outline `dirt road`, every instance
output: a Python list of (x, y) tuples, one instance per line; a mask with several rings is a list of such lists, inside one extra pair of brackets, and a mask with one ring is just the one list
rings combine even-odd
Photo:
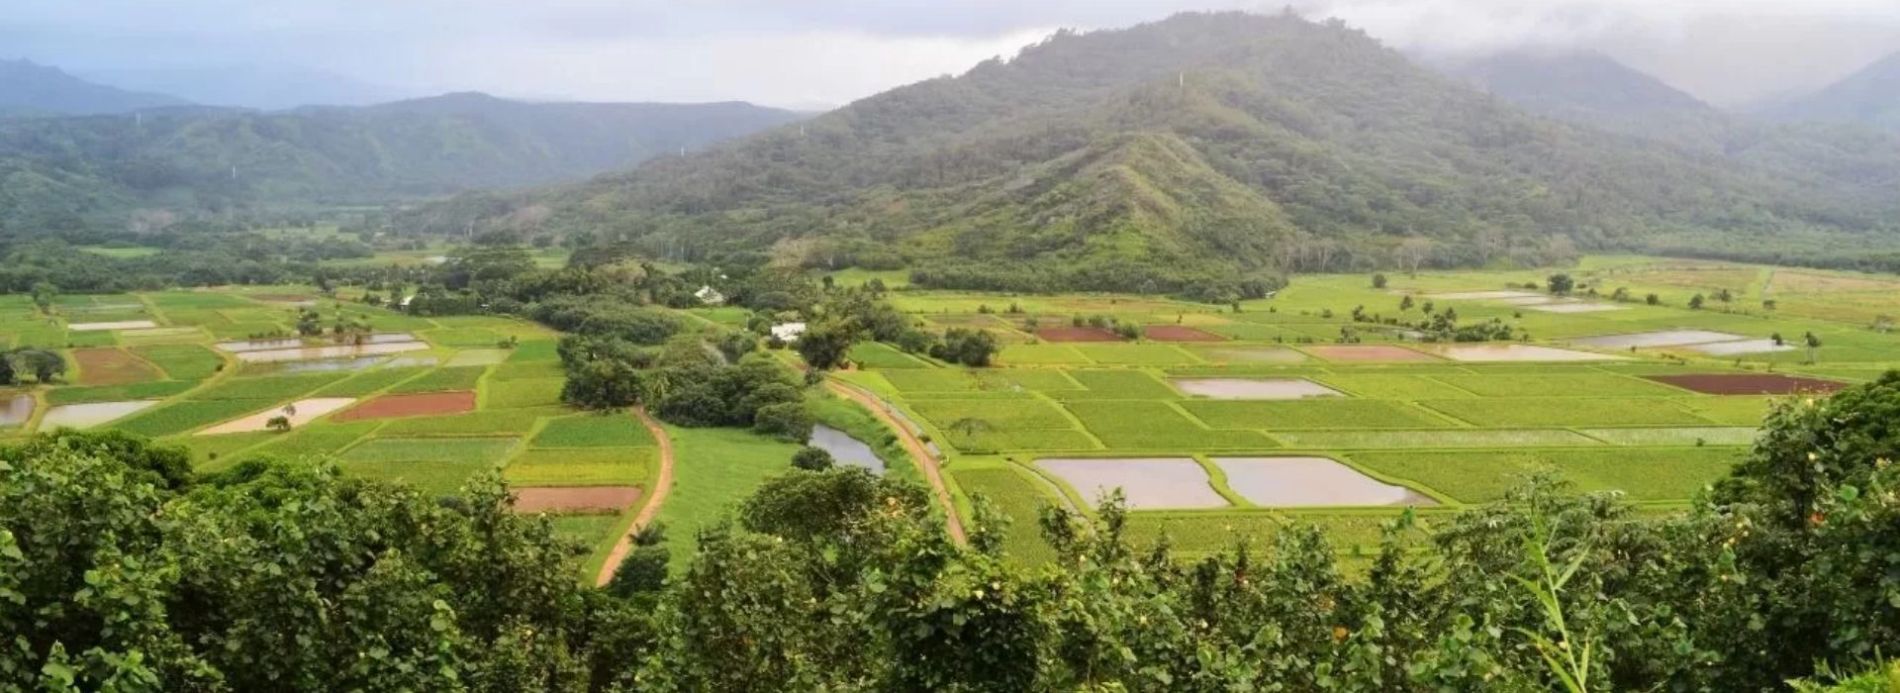
[(611, 580), (621, 563), (631, 550), (634, 536), (655, 519), (670, 493), (674, 475), (674, 453), (670, 439), (664, 429), (642, 408), (636, 408), (633, 414), (647, 429), (658, 445), (660, 469), (653, 487), (645, 497), (645, 502), (627, 533), (619, 538), (596, 576), (596, 585), (605, 585)]

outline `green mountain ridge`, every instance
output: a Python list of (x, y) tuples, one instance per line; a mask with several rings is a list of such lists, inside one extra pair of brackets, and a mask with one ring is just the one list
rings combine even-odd
[(134, 210), (159, 211), (178, 218), (301, 205), (377, 204), (475, 189), (533, 185), (584, 177), (799, 119), (799, 114), (740, 103), (672, 104), (524, 103), (475, 94), (452, 95), (360, 108), (312, 107), (274, 113), (224, 109), (166, 109), (127, 115), (0, 120), (0, 228), (28, 233), (125, 224)]
[[(1125, 30), (1059, 34), (1007, 61), (986, 61), (963, 75), (896, 88), (803, 123), (588, 182), (526, 193), (475, 196), (419, 210), (398, 226), (420, 230), (468, 227), (516, 233), (566, 232), (633, 244), (679, 259), (758, 259), (820, 267), (913, 267), (928, 282), (977, 288), (1190, 289), (1197, 284), (1290, 271), (1337, 271), (1389, 264), (1395, 248), (1419, 238), (1431, 242), (1430, 265), (1471, 265), (1505, 259), (1538, 262), (1590, 248), (1633, 247), (1675, 233), (1796, 234), (1884, 231), (1894, 202), (1866, 192), (1837, 192), (1840, 177), (1864, 171), (1775, 171), (1743, 161), (1721, 149), (1674, 146), (1542, 118), (1426, 70), (1343, 24), (1228, 13), (1186, 14)], [(550, 212), (533, 225), (522, 225), (513, 210), (533, 206)]]

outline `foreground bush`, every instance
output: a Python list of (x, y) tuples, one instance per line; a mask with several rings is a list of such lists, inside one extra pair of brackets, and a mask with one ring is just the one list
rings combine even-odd
[(607, 592), (576, 584), (578, 548), (555, 539), (545, 521), (512, 515), (504, 489), (485, 479), (450, 501), (339, 475), (327, 465), (249, 462), (220, 477), (177, 479), (172, 457), (122, 440), (70, 435), (0, 452), (0, 661), (0, 689), (243, 690), (1081, 690), (1766, 690), (1830, 669), (1856, 672), (1900, 643), (1900, 473), (1888, 457), (1900, 442), (1900, 374), (1832, 398), (1779, 407), (1751, 459), (1691, 512), (1669, 516), (1640, 512), (1609, 495), (1577, 496), (1540, 484), (1424, 531), (1401, 518), (1363, 570), (1343, 571), (1318, 530), (1291, 527), (1266, 542), (1188, 563), (1122, 539), (1123, 511), (1110, 503), (1089, 519), (1050, 508), (1041, 522), (1057, 557), (1048, 565), (1025, 568), (1001, 553), (1003, 522), (981, 511), (968, 549), (946, 539), (925, 491), (851, 468), (786, 472), (737, 509), (740, 524), (703, 531), (692, 559), (658, 585), (662, 551), (635, 552), (641, 573)]

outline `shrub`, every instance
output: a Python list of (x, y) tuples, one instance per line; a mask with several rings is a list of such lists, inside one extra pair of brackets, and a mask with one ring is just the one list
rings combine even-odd
[(786, 402), (766, 406), (759, 409), (754, 416), (753, 428), (757, 432), (791, 442), (801, 442), (809, 439), (814, 423), (813, 418), (802, 402)]
[(806, 446), (797, 451), (792, 458), (792, 465), (797, 468), (809, 471), (821, 471), (831, 468), (835, 463), (833, 456), (827, 451), (821, 448), (810, 446)]

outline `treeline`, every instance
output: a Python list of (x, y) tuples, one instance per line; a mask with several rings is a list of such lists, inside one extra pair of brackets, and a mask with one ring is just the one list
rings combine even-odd
[(58, 240), (43, 240), (9, 244), (0, 239), (0, 243), (0, 291), (25, 294), (36, 284), (49, 283), (68, 293), (112, 293), (180, 287), (297, 283), (310, 281), (319, 271), (313, 261), (288, 258), (284, 253), (285, 247), (297, 245), (273, 242), (260, 238), (230, 238), (228, 243), (213, 242), (166, 250), (145, 256), (113, 257), (82, 250)]
[(214, 476), (193, 474), (186, 453), (108, 433), (63, 433), (0, 449), (0, 632), (0, 686), (24, 689), (205, 690), (1079, 690), (1771, 690), (1818, 671), (1858, 672), (1900, 641), (1893, 577), (1900, 551), (1899, 372), (1818, 401), (1783, 401), (1745, 461), (1686, 512), (1642, 511), (1608, 494), (1573, 496), (1548, 485), (1530, 485), (1504, 502), (1421, 524), (1407, 515), (1388, 525), (1381, 546), (1350, 572), (1318, 529), (1297, 526), (1210, 556), (1186, 559), (1128, 537), (1125, 512), (1109, 502), (1091, 518), (1046, 506), (1040, 523), (1055, 557), (1028, 566), (1002, 552), (1007, 522), (981, 501), (968, 548), (951, 543), (922, 489), (852, 469), (786, 470), (737, 508), (734, 522), (705, 527), (683, 568), (664, 577), (651, 569), (599, 591), (573, 579), (583, 547), (557, 538), (549, 519), (514, 515), (506, 491), (489, 476), (447, 500), (340, 474), (330, 464), (250, 459)]

